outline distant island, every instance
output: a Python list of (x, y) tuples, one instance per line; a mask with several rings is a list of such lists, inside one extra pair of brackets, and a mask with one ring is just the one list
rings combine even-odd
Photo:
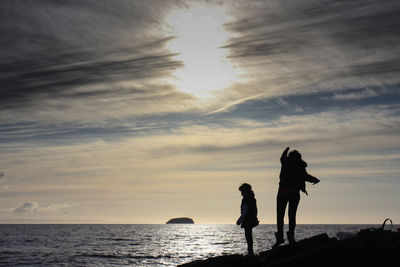
[(170, 220), (165, 223), (167, 224), (194, 224), (194, 223), (193, 219), (185, 217), (179, 217), (181, 218), (176, 218), (170, 219)]

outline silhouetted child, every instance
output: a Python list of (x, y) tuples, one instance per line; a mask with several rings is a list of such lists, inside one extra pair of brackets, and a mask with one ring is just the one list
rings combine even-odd
[(239, 188), (243, 197), (241, 204), (241, 215), (237, 221), (237, 225), (241, 225), (241, 227), (245, 229), (245, 235), (248, 247), (248, 256), (253, 256), (254, 254), (253, 249), (253, 245), (252, 228), (259, 224), (257, 217), (257, 208), (255, 196), (250, 184), (244, 183)]
[(296, 215), (297, 209), (300, 199), (300, 190), (306, 194), (307, 194), (305, 182), (310, 182), (314, 184), (318, 183), (320, 180), (308, 174), (306, 170), (307, 163), (303, 161), (301, 155), (298, 151), (294, 150), (288, 154), (289, 146), (283, 152), (280, 159), (281, 163), (281, 167), (279, 188), (277, 196), (277, 228), (278, 232), (275, 233), (276, 238), (276, 242), (273, 247), (276, 247), (284, 242), (283, 233), (285, 209), (288, 203), (289, 205), (289, 209), (288, 213), (289, 219), (289, 230), (287, 234), (290, 245), (296, 242), (294, 238), (294, 233), (296, 225)]

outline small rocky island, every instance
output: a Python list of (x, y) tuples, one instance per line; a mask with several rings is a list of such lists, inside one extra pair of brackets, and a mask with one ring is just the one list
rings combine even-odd
[(170, 220), (165, 223), (167, 224), (194, 224), (194, 223), (193, 219), (185, 217), (179, 217), (181, 218), (176, 218), (170, 219)]

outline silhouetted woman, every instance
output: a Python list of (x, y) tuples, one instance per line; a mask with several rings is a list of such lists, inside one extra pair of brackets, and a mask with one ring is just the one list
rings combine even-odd
[(294, 235), (296, 224), (296, 215), (297, 209), (300, 199), (300, 190), (306, 194), (307, 194), (305, 182), (310, 182), (314, 184), (318, 183), (320, 180), (308, 174), (306, 170), (307, 163), (302, 160), (301, 155), (298, 151), (294, 150), (288, 154), (289, 146), (283, 152), (280, 159), (281, 163), (280, 179), (279, 188), (277, 196), (277, 228), (278, 232), (275, 233), (276, 239), (275, 248), (284, 242), (283, 233), (284, 221), (284, 217), (287, 204), (289, 203), (289, 209), (288, 213), (289, 221), (289, 230), (287, 233), (287, 237), (289, 241), (289, 245), (295, 243)]
[(237, 221), (237, 225), (241, 225), (241, 226), (245, 231), (245, 235), (248, 247), (248, 256), (253, 256), (254, 254), (253, 249), (253, 245), (252, 228), (259, 224), (257, 217), (257, 208), (255, 196), (250, 184), (244, 183), (239, 188), (243, 197), (241, 204), (241, 215)]

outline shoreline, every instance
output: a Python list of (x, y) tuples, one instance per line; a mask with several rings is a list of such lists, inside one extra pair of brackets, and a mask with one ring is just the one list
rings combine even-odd
[(260, 267), (281, 266), (314, 266), (400, 266), (400, 232), (375, 228), (368, 228), (360, 231), (350, 238), (339, 240), (335, 237), (330, 237), (326, 234), (321, 234), (301, 240), (292, 245), (283, 245), (276, 248), (261, 252), (252, 258), (237, 254), (214, 257), (203, 260), (198, 260), (183, 264), (178, 266), (185, 267), (202, 267), (225, 266), (229, 267), (242, 266)]

